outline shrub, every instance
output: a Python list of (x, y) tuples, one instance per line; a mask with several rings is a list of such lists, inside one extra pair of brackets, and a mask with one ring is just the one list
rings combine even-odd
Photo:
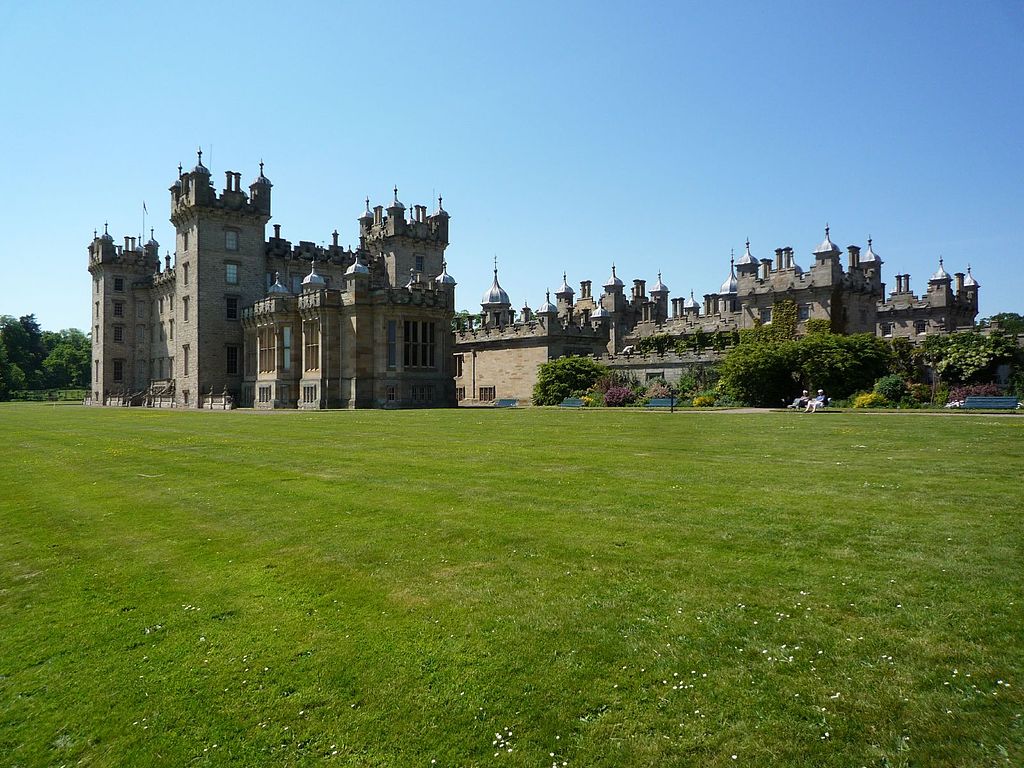
[(656, 380), (649, 383), (644, 396), (648, 399), (667, 398), (672, 396), (672, 391), (665, 382)]
[(997, 396), (1001, 394), (999, 387), (993, 383), (987, 383), (985, 384), (976, 384), (953, 387), (949, 392), (947, 402), (961, 402), (969, 396)]
[(693, 398), (692, 403), (693, 407), (709, 407), (715, 405), (717, 399), (714, 395), (708, 394), (702, 394)]
[(582, 397), (600, 377), (608, 372), (607, 367), (587, 357), (572, 356), (561, 358), (541, 364), (538, 368), (538, 374), (533, 393), (533, 401), (535, 405), (556, 405), (569, 397)]
[(612, 386), (604, 393), (604, 404), (609, 407), (619, 407), (627, 405), (633, 402), (635, 398), (635, 394), (631, 388), (624, 386)]
[(886, 407), (891, 403), (885, 396), (878, 392), (873, 392), (869, 393), (862, 393), (854, 397), (853, 404), (853, 408), (875, 408)]
[(920, 383), (908, 384), (908, 392), (910, 400), (919, 404), (930, 403), (932, 398), (932, 391), (929, 385)]
[(906, 394), (907, 388), (902, 376), (895, 374), (890, 374), (879, 379), (874, 383), (873, 392), (881, 395), (891, 402), (896, 403), (900, 402)]

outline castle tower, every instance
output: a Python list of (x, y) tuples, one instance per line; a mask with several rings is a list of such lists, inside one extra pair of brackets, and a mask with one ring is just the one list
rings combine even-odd
[(560, 314), (571, 320), (573, 306), (573, 302), (575, 293), (572, 287), (568, 285), (566, 273), (563, 271), (563, 282), (555, 294), (557, 304)]
[(371, 210), (368, 198), (366, 204), (366, 211), (359, 217), (360, 231), (360, 249), (371, 254), (383, 254), (386, 279), (388, 287), (400, 287), (406, 284), (411, 270), (417, 275), (417, 282), (425, 282), (429, 276), (438, 275), (442, 270), (442, 263), (448, 240), (449, 214), (442, 208), (442, 198), (438, 197), (438, 208), (433, 214), (425, 215), (426, 206), (414, 206), (415, 216), (407, 221), (405, 215), (406, 208), (398, 198), (398, 190), (395, 186), (393, 200), (387, 208), (387, 216), (383, 216), (383, 207), (376, 206)]
[(125, 237), (123, 246), (116, 245), (105, 223), (103, 236), (95, 234), (88, 248), (88, 268), (92, 278), (92, 367), (91, 390), (94, 403), (104, 403), (108, 396), (140, 393), (148, 383), (149, 349), (149, 305), (147, 290), (153, 274), (159, 267), (158, 244), (152, 236), (144, 247), (136, 237)]
[[(200, 395), (213, 391), (238, 392), (241, 387), (243, 335), (241, 323), (241, 308), (252, 304), (264, 296), (266, 262), (264, 248), (266, 223), (270, 219), (271, 183), (264, 174), (262, 161), (259, 176), (249, 187), (251, 198), (241, 190), (240, 173), (226, 172), (225, 187), (218, 196), (212, 185), (210, 171), (203, 164), (200, 149), (197, 164), (190, 172), (182, 173), (171, 187), (171, 221), (176, 227), (175, 287), (171, 310), (178, 331), (173, 341), (174, 377), (177, 402), (188, 407), (197, 405)], [(209, 339), (221, 339), (219, 344), (202, 343)]]
[(664, 322), (668, 316), (668, 298), (670, 290), (662, 281), (662, 276), (659, 270), (657, 277), (657, 281), (650, 291), (650, 295), (653, 302), (652, 320), (656, 322)]

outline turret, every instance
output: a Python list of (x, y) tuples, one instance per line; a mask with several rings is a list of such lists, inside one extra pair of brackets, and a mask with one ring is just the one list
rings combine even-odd
[(662, 276), (659, 270), (657, 277), (657, 281), (650, 291), (651, 298), (654, 304), (653, 315), (652, 319), (656, 322), (662, 322), (668, 318), (668, 304), (669, 288), (662, 281)]
[(250, 200), (253, 207), (268, 217), (271, 215), (271, 192), (272, 184), (268, 178), (264, 175), (264, 164), (262, 159), (259, 164), (260, 171), (258, 176), (250, 186)]
[(752, 256), (750, 249), (750, 242), (748, 237), (745, 244), (745, 252), (736, 263), (736, 270), (739, 276), (756, 276), (759, 268), (759, 262), (756, 258)]
[(574, 290), (568, 285), (566, 273), (563, 271), (563, 282), (559, 288), (555, 293), (558, 308), (560, 313), (566, 315), (570, 315), (573, 306)]
[(488, 323), (500, 327), (513, 322), (514, 318), (514, 312), (511, 308), (511, 304), (508, 294), (500, 285), (498, 281), (496, 260), (495, 258), (494, 273), (492, 284), (488, 290), (484, 292), (481, 301), (481, 307)]

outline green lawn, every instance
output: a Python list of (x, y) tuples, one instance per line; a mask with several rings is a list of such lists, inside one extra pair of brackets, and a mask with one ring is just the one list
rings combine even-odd
[(194, 413), (21, 404), (0, 407), (0, 766), (282, 765), (393, 766), (980, 766), (1024, 764), (1024, 501), (1024, 418), (979, 415), (650, 413), (639, 410), (492, 410), (295, 413)]

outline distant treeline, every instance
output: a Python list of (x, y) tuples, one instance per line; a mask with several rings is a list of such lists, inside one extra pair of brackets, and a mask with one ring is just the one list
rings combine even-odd
[(14, 391), (29, 390), (83, 388), (89, 386), (91, 347), (90, 337), (80, 330), (72, 328), (59, 331), (42, 331), (34, 315), (30, 314), (19, 318), (0, 314), (0, 400), (8, 400)]

